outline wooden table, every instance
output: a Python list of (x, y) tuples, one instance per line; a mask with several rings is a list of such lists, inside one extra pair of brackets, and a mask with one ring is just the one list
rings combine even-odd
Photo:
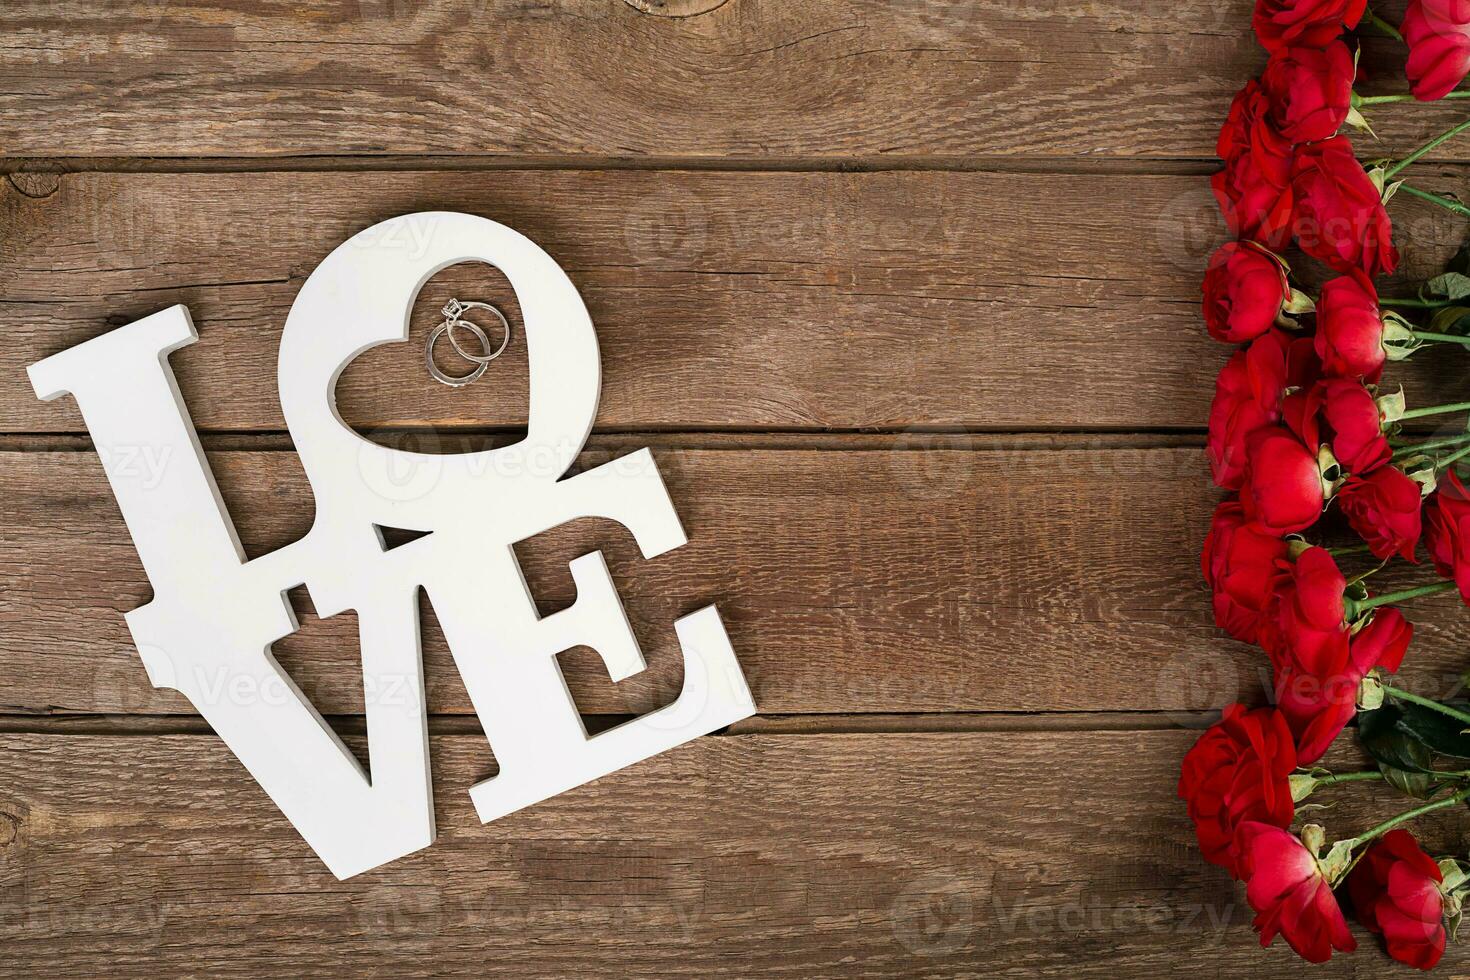
[[(1260, 65), (1245, 0), (1011, 4), (932, 0), (347, 0), (313, 3), (9, 1), (0, 13), (0, 451), (0, 972), (7, 976), (440, 974), (671, 975), (1295, 976), (1306, 971), (1285, 948), (1255, 949), (1242, 893), (1198, 856), (1174, 787), (1179, 757), (1223, 702), (1264, 700), (1262, 657), (1213, 628), (1196, 558), (1214, 500), (1202, 461), (1203, 420), (1224, 349), (1206, 339), (1196, 310), (1200, 269), (1223, 234), (1207, 191), (1214, 137), (1231, 95)], [(718, 600), (762, 711), (757, 718), (488, 826), (477, 824), (463, 790), (494, 765), (429, 609), (426, 642), (440, 839), (430, 849), (344, 883), (333, 879), (179, 694), (149, 687), (121, 619), (150, 592), (73, 402), (37, 402), (22, 374), (32, 361), (175, 302), (190, 306), (201, 340), (172, 360), (249, 555), (270, 551), (306, 531), (313, 506), (274, 397), (278, 330), (303, 277), (346, 235), (388, 216), (424, 208), (478, 212), (525, 231), (569, 270), (600, 328), (605, 384), (591, 458), (652, 446), (693, 540), (685, 549), (642, 563), (624, 529), (583, 521), (535, 540), (522, 554), (533, 591), (551, 608), (572, 598), (567, 559), (602, 546), (651, 660), (649, 673), (614, 686), (587, 650), (562, 656), (580, 708), (596, 726), (663, 704), (681, 683), (671, 619)], [(347, 420), (384, 443), (451, 451), (506, 441), (525, 417), (524, 348), (483, 383), (453, 392), (424, 375), (418, 346), (449, 294), (515, 304), (503, 282), (461, 266), (434, 278), (420, 296), (410, 344), (375, 349), (349, 367), (338, 390)], [(361, 733), (364, 697), (350, 615), (319, 622), (302, 608), (303, 631), (276, 647), (281, 661), (342, 733)], [(1470, 622), (1450, 599), (1422, 605), (1409, 676), (1442, 686), (1464, 669)], [(1465, 227), (1402, 198), (1394, 209), (1410, 278), (1432, 272), (1464, 237)], [(1399, 371), (1425, 403), (1465, 398), (1463, 360)], [(1457, 109), (1377, 112), (1387, 147), (1439, 130)], [(1424, 186), (1451, 189), (1466, 178), (1464, 143), (1424, 170)], [(1368, 948), (1311, 975), (1374, 973), (1387, 961)]]

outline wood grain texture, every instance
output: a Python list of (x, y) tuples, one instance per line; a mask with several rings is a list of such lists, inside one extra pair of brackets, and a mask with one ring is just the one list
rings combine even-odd
[[(355, 231), (395, 214), (433, 209), (469, 210), (506, 222), (541, 243), (568, 270), (590, 307), (604, 354), (604, 390), (598, 424), (609, 427), (1006, 425), (1199, 423), (1212, 364), (1201, 363), (1209, 342), (1190, 329), (1189, 281), (1203, 255), (1154, 269), (1149, 257), (1100, 246), (1132, 239), (1137, 215), (1123, 193), (1134, 186), (1159, 210), (1181, 196), (1190, 209), (1180, 220), (1214, 220), (1201, 181), (930, 174), (492, 173), (67, 176), (42, 200), (9, 189), (0, 281), (0, 318), (12, 327), (0, 360), (0, 426), (23, 431), (80, 430), (73, 405), (39, 403), (21, 379), (24, 364), (174, 301), (190, 305), (202, 340), (173, 358), (196, 421), (204, 428), (278, 429), (283, 425), (274, 389), (279, 327), (304, 278), (331, 249)], [(445, 295), (500, 297), (473, 265), (425, 290), (409, 344), (376, 348), (351, 365), (338, 388), (343, 412), (359, 426), (521, 424), (525, 412), (524, 345), (496, 365), (494, 381), (455, 391), (434, 383), (422, 368), (421, 346)], [(1044, 241), (1034, 233), (1064, 200), (1074, 214)], [(1144, 337), (1161, 345), (1149, 363), (1137, 363)], [(426, 223), (403, 235), (405, 249), (434, 230)], [(1102, 339), (1131, 336), (1141, 344), (1119, 352)], [(1154, 256), (1176, 245), (1171, 229), (1155, 246)], [(1049, 384), (1059, 373), (1077, 379), (1076, 387)]]
[[(1215, 374), (1229, 352), (1205, 338), (1197, 313), (1199, 272), (1224, 235), (1204, 178), (1230, 97), (1265, 61), (1249, 33), (1249, 0), (1077, 4), (942, 0), (337, 0), (322, 3), (12, 1), (0, 11), (0, 695), (0, 976), (871, 976), (1377, 976), (1388, 963), (1365, 933), (1360, 954), (1312, 969), (1281, 946), (1258, 950), (1241, 891), (1199, 857), (1174, 789), (1178, 761), (1213, 708), (1266, 698), (1265, 658), (1213, 627), (1195, 556), (1213, 504), (1198, 443)], [(172, 360), (248, 553), (259, 556), (307, 531), (313, 506), (274, 395), (278, 331), (301, 282), (340, 240), (384, 217), (434, 208), (479, 212), (525, 231), (566, 267), (591, 309), (603, 349), (604, 397), (585, 465), (652, 444), (692, 543), (649, 563), (612, 524), (580, 521), (517, 547), (543, 612), (574, 600), (567, 560), (603, 548), (651, 669), (616, 686), (587, 649), (560, 658), (590, 729), (667, 702), (682, 682), (672, 619), (717, 600), (763, 715), (485, 827), (475, 822), (464, 791), (494, 768), (428, 602), (422, 602), (440, 840), (427, 850), (346, 883), (335, 882), (182, 696), (149, 687), (121, 618), (150, 592), (72, 402), (38, 403), (23, 377), (26, 364), (178, 301), (190, 306), (202, 339)], [(515, 343), (488, 383), (451, 393), (422, 372), (420, 345), (448, 295), (518, 305), (493, 270), (460, 266), (434, 278), (418, 300), (410, 343), (368, 351), (342, 377), (343, 414), (371, 439), (445, 453), (506, 441), (525, 419), (525, 348)], [(303, 628), (272, 651), (340, 732), (361, 734), (364, 699), (353, 616), (322, 621), (293, 593)], [(1438, 697), (1460, 689), (1470, 621), (1453, 597), (1415, 604), (1403, 684)], [(1391, 205), (1409, 280), (1433, 274), (1466, 237), (1466, 225), (1401, 195)], [(1398, 153), (1464, 114), (1453, 106), (1374, 109), (1362, 156)], [(1466, 354), (1394, 367), (1417, 404), (1464, 399)], [(1458, 194), (1470, 177), (1468, 140), (1408, 172), (1424, 188)], [(1326, 821), (1350, 833), (1402, 808), (1379, 788), (1358, 788)], [(1401, 90), (1401, 49), (1370, 40), (1364, 93)], [(1465, 853), (1463, 817), (1427, 824), (1436, 851)], [(1394, 567), (1383, 589), (1424, 581), (1429, 570)]]
[[(590, 307), (602, 346), (605, 382), (598, 424), (605, 428), (908, 428), (918, 426), (1018, 429), (1203, 427), (1216, 373), (1229, 352), (1206, 338), (1198, 314), (1199, 270), (1224, 236), (1203, 177), (955, 173), (781, 174), (505, 171), (501, 172), (67, 175), (23, 191), (0, 182), (0, 319), (8, 328), (0, 362), (0, 431), (81, 431), (73, 402), (40, 403), (23, 379), (25, 364), (178, 301), (189, 305), (202, 339), (171, 358), (194, 417), (203, 430), (280, 429), (274, 365), (281, 323), (303, 279), (330, 250), (353, 233), (392, 215), (434, 209), (465, 210), (507, 222), (539, 242), (567, 269)], [(443, 272), (421, 293), (409, 343), (375, 348), (349, 366), (338, 387), (343, 415), (361, 428), (430, 423), (442, 427), (523, 424), (526, 400), (524, 346), (516, 341), (489, 381), (456, 391), (437, 385), (422, 368), (421, 345), (449, 294), (513, 303), (507, 286), (475, 264)], [(1402, 194), (1392, 202), (1409, 278), (1432, 275), (1465, 237), (1465, 224)], [(1454, 353), (1394, 368), (1422, 404), (1463, 399), (1464, 356)], [(435, 230), (428, 221), (407, 228), (394, 243), (410, 251)], [(1450, 190), (1444, 177), (1425, 185)]]
[[(1079, 4), (946, 0), (732, 0), (698, 17), (648, 17), (620, 0), (474, 0), (334, 0), (305, 7), (285, 1), (222, 5), (191, 0), (98, 4), (81, 0), (18, 0), (0, 8), (0, 153), (12, 156), (244, 156), (393, 153), (778, 159), (796, 157), (963, 160), (974, 156), (1209, 157), (1230, 97), (1265, 61), (1249, 30), (1249, 0)], [(1386, 144), (1406, 146), (1442, 128), (1459, 110), (1447, 108), (1376, 110), (1372, 122)], [(1403, 91), (1401, 46), (1369, 41), (1367, 91)], [(1463, 146), (1445, 151), (1464, 160)]]
[(652, 15), (668, 17), (689, 17), (711, 12), (729, 0), (624, 0), (636, 9)]
[(1231, 94), (1261, 57), (1251, 46), (1246, 2), (1132, 5), (1112, 1), (1084, 8), (1054, 0), (1020, 7), (1009, 3), (932, 0), (784, 3), (777, 0), (735, 0), (696, 18), (650, 18), (619, 0), (474, 0), (337, 0), (305, 7), (284, 1), (229, 6), (173, 1), (108, 4), (9, 2), (0, 13), (0, 145), (8, 155), (267, 155), (285, 153), (468, 153), (724, 156), (1045, 154), (1203, 155)]
[[(876, 450), (686, 450), (667, 439), (654, 450), (690, 536), (690, 545), (648, 563), (640, 560), (626, 531), (602, 522), (577, 522), (518, 548), (532, 592), (550, 610), (574, 598), (566, 561), (603, 547), (650, 661), (648, 672), (613, 686), (598, 660), (584, 650), (562, 659), (580, 708), (588, 714), (641, 712), (671, 700), (683, 676), (671, 620), (710, 601), (718, 601), (760, 709), (767, 713), (1126, 710), (1175, 712), (1182, 722), (1234, 700), (1264, 701), (1268, 684), (1264, 655), (1214, 629), (1196, 558), (1213, 504), (1199, 448), (1015, 450), (1002, 439), (974, 437), (969, 449), (940, 448), (899, 438)], [(0, 570), (8, 586), (0, 619), (7, 670), (0, 674), (0, 706), (26, 712), (190, 712), (181, 695), (149, 688), (120, 616), (151, 594), (96, 459), (89, 453), (0, 453), (0, 498), (8, 502), (0, 532)], [(288, 453), (224, 452), (210, 457), (249, 554), (258, 556), (305, 533), (313, 516), (310, 496), (294, 455)], [(326, 714), (360, 713), (364, 697), (353, 618), (316, 620), (302, 602), (303, 631), (276, 645), (281, 661)], [(1416, 603), (1410, 615), (1420, 627), (1405, 675), (1426, 692), (1457, 690), (1470, 624), (1456, 600), (1438, 597)], [(432, 618), (424, 640), (431, 710), (452, 713), (472, 711)], [(1384, 586), (1419, 581), (1430, 573), (1405, 567), (1391, 571)]]
[[(1055, 733), (709, 737), (486, 826), (476, 823), (464, 789), (487, 771), (488, 750), (478, 737), (445, 737), (434, 742), (439, 840), (428, 849), (344, 883), (334, 881), (217, 740), (209, 737), (0, 737), (0, 930), (6, 973), (46, 977), (196, 975), (547, 975), (704, 976), (736, 972), (792, 976), (1150, 977), (1176, 975), (1182, 962), (1221, 977), (1361, 976), (1388, 963), (1365, 932), (1359, 954), (1313, 969), (1282, 946), (1258, 949), (1243, 895), (1222, 871), (1201, 862), (1172, 787), (1189, 732), (1069, 733), (1061, 759)], [(1349, 834), (1397, 811), (1400, 799), (1379, 788), (1352, 787), (1332, 798), (1361, 801), (1331, 811), (1331, 827)], [(1454, 820), (1427, 824), (1434, 846), (1460, 848)], [(1462, 959), (1451, 951), (1446, 976)]]

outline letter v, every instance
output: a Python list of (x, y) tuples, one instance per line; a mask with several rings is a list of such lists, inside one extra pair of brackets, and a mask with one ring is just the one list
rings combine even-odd
[[(154, 599), (125, 617), (153, 685), (178, 689), (186, 695), (336, 876), (346, 878), (426, 846), (435, 838), (417, 608), (417, 584), (394, 572), (399, 565), (369, 525), (358, 542), (309, 534), (289, 546), (247, 562), (167, 360), (168, 354), (198, 339), (185, 307), (174, 306), (45, 359), (29, 368), (32, 385), (43, 400), (74, 394), (155, 594)], [(284, 592), (302, 583), (322, 586), (333, 596), (350, 595), (358, 613), (364, 672), (370, 690), (392, 685), (397, 697), (366, 700), (371, 779), (270, 654), (270, 644), (298, 629)], [(117, 463), (138, 450), (165, 462), (159, 471)], [(317, 610), (331, 616), (342, 609)]]

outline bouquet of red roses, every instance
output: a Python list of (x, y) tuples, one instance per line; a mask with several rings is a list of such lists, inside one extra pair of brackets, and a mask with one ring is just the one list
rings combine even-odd
[[(1412, 298), (1381, 298), (1373, 281), (1399, 264), (1386, 204), (1396, 194), (1412, 195), (1469, 216), (1465, 204), (1404, 183), (1404, 168), (1470, 124), (1470, 119), (1397, 160), (1361, 163), (1344, 127), (1369, 130), (1364, 108), (1395, 102), (1470, 97), (1458, 87), (1470, 69), (1470, 0), (1412, 0), (1399, 29), (1365, 10), (1365, 0), (1257, 0), (1253, 26), (1269, 57), (1265, 70), (1235, 97), (1217, 145), (1225, 166), (1211, 182), (1234, 240), (1216, 251), (1205, 274), (1203, 312), (1210, 335), (1237, 348), (1220, 373), (1210, 414), (1207, 453), (1214, 482), (1230, 493), (1216, 510), (1201, 556), (1218, 626), (1265, 651), (1274, 681), (1272, 707), (1229, 706), (1184, 758), (1179, 786), (1205, 857), (1243, 881), (1263, 946), (1279, 934), (1304, 958), (1317, 962), (1357, 946), (1345, 909), (1399, 960), (1426, 969), (1438, 963), (1470, 888), (1470, 860), (1428, 856), (1406, 825), (1430, 811), (1470, 804), (1470, 704), (1415, 695), (1394, 681), (1414, 631), (1399, 605), (1452, 589), (1470, 605), (1470, 496), (1456, 469), (1470, 463), (1470, 429), (1428, 439), (1405, 434), (1407, 421), (1470, 411), (1470, 402), (1419, 407), (1381, 383), (1386, 364), (1438, 345), (1470, 346), (1470, 246)], [(1416, 798), (1406, 812), (1336, 841), (1316, 823), (1292, 830), (1298, 804), (1327, 787), (1375, 781)], [(1409, 94), (1364, 97), (1354, 92), (1358, 58), (1343, 35), (1361, 26), (1406, 42)], [(1421, 539), (1439, 581), (1375, 594), (1372, 578), (1395, 557), (1417, 564)], [(1317, 763), (1350, 724), (1374, 768), (1332, 773)], [(1281, 253), (1292, 245), (1332, 271), (1315, 296), (1296, 285)]]

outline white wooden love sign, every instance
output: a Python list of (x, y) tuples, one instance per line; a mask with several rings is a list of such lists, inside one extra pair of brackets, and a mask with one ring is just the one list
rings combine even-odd
[[(499, 765), (499, 775), (468, 788), (480, 819), (485, 823), (747, 717), (756, 709), (714, 605), (674, 622), (685, 663), (684, 687), (672, 704), (589, 738), (554, 657), (583, 643), (598, 650), (615, 682), (646, 667), (600, 551), (572, 561), (577, 601), (552, 615), (539, 617), (512, 550), (515, 543), (578, 517), (601, 516), (627, 525), (646, 559), (682, 546), (687, 540), (652, 457), (646, 449), (563, 480), (591, 430), (601, 387), (594, 326), (574, 286), (554, 260), (528, 238), (494, 221), (461, 213), (426, 212), (377, 224), (339, 246), (312, 272), (290, 310), (280, 344), (278, 376), (282, 410), (316, 500), (315, 522), (303, 539), (247, 562), (170, 367), (168, 354), (198, 339), (185, 306), (172, 307), (40, 361), (28, 369), (37, 394), (46, 401), (70, 392), (82, 411), (155, 596), (125, 616), (150, 680), (187, 696), (336, 876), (349, 877), (426, 846), (435, 836), (418, 617), (418, 590), (426, 590)], [(411, 305), (424, 282), (449, 264), (487, 262), (501, 269), (519, 297), (530, 361), (530, 407), (527, 437), (513, 446), (461, 455), (410, 454), (367, 441), (340, 420), (334, 400), (337, 377), (350, 360), (374, 345), (407, 340)], [(370, 777), (272, 657), (271, 644), (299, 628), (284, 593), (304, 584), (320, 617), (357, 612), (365, 691), (393, 693), (365, 699)], [(160, 473), (118, 464), (140, 448), (167, 462)], [(382, 527), (427, 532), (404, 545), (386, 547)], [(280, 697), (240, 697), (236, 691), (284, 691)]]

